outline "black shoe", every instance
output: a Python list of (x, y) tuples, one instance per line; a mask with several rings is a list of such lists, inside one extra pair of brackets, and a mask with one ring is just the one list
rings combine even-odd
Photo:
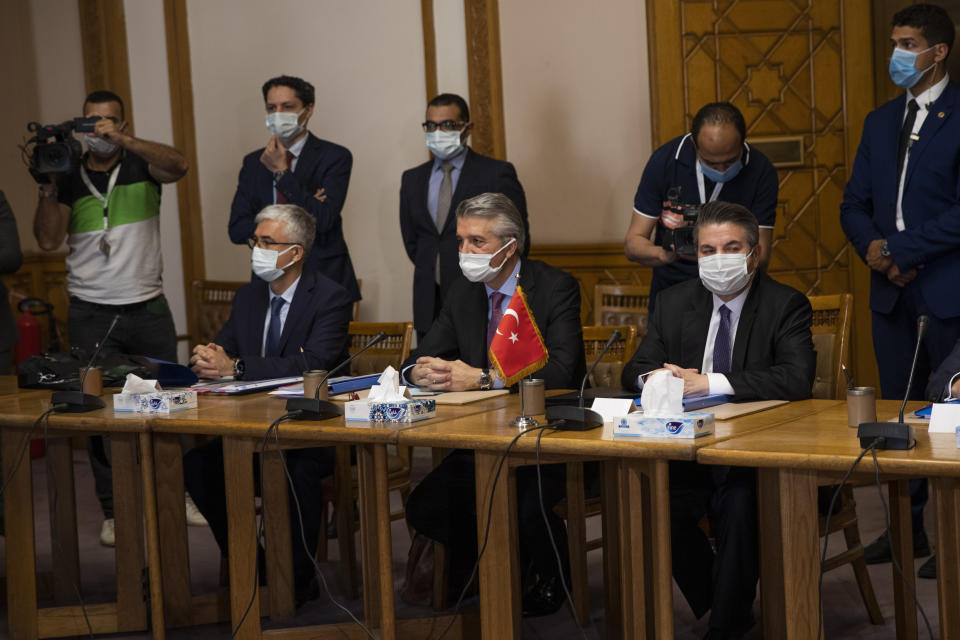
[[(885, 532), (864, 549), (864, 557), (867, 565), (891, 562), (891, 551), (888, 533)], [(913, 550), (914, 558), (920, 558), (928, 556), (931, 553), (926, 533), (922, 530), (918, 533), (914, 533), (913, 540)]]
[(522, 598), (522, 616), (527, 617), (536, 617), (550, 615), (558, 611), (563, 605), (565, 598), (565, 594), (559, 577), (555, 576), (546, 579), (542, 579)]
[(920, 568), (918, 571), (918, 577), (925, 579), (937, 579), (936, 555), (932, 555)]

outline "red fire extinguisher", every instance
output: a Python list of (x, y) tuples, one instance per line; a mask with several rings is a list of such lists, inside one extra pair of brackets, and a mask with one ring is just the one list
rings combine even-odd
[(21, 363), (34, 355), (39, 355), (41, 351), (40, 333), (41, 329), (39, 321), (31, 314), (29, 310), (24, 310), (17, 321), (17, 325), (19, 333), (19, 340), (16, 345), (15, 356), (17, 364)]

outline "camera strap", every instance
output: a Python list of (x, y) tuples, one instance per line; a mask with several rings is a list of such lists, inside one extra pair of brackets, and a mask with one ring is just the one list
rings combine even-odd
[(108, 210), (109, 198), (116, 184), (118, 178), (121, 162), (118, 162), (110, 174), (108, 182), (107, 191), (105, 195), (100, 192), (91, 181), (83, 164), (80, 165), (80, 171), (82, 179), (91, 195), (92, 195), (101, 201), (103, 207), (104, 229), (106, 231), (108, 227)]
[(703, 175), (699, 158), (696, 159), (696, 171), (700, 200), (704, 204), (717, 200), (724, 183), (715, 183), (715, 185), (709, 200), (706, 199), (705, 186), (705, 180)]

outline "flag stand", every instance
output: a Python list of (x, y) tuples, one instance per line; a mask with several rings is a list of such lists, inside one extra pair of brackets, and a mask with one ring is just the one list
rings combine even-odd
[(522, 379), (519, 384), (519, 391), (521, 402), (521, 413), (509, 424), (520, 429), (527, 429), (538, 426), (540, 425), (533, 416), (525, 415), (525, 397), (523, 381)]

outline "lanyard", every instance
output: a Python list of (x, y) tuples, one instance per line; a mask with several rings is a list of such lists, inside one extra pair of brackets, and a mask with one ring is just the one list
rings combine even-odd
[(705, 193), (705, 183), (699, 158), (696, 159), (696, 173), (697, 177), (700, 200), (702, 204), (715, 201), (718, 197), (724, 183), (716, 183), (708, 202)]
[(111, 172), (108, 182), (107, 192), (105, 196), (95, 187), (89, 177), (83, 164), (81, 162), (80, 170), (81, 176), (90, 194), (101, 201), (103, 208), (103, 223), (105, 232), (108, 228), (108, 207), (110, 195), (116, 184), (121, 164), (119, 162)]

